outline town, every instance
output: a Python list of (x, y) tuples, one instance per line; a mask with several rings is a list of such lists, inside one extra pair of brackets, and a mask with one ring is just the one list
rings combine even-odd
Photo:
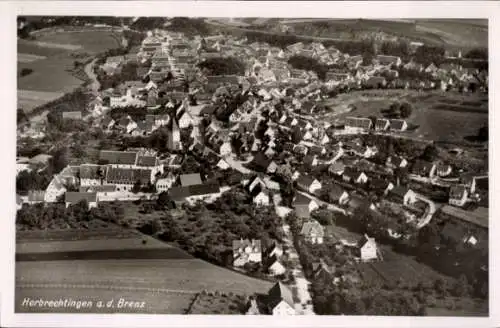
[[(320, 41), (274, 42), (254, 31), (243, 36), (225, 31), (209, 35), (183, 30), (184, 25), (199, 26), (201, 19), (173, 18), (163, 25), (151, 28), (142, 17), (122, 27), (122, 46), (99, 54), (93, 61), (76, 65), (89, 76), (85, 85), (33, 113), (49, 112), (40, 120), (18, 111), (16, 226), (19, 235), (40, 232), (89, 230), (99, 236), (99, 226), (138, 231), (215, 265), (266, 282), (266, 289), (224, 295), (236, 304), (210, 311), (210, 298), (223, 298), (219, 292), (208, 287), (201, 290), (189, 313), (216, 313), (290, 315), (338, 314), (361, 315), (444, 315), (466, 313), (487, 315), (488, 289), (488, 62), (473, 56), (479, 51), (449, 53), (421, 42), (380, 41), (346, 51), (346, 46), (326, 45)], [(465, 136), (452, 116), (480, 115), (481, 123)], [(443, 113), (452, 121), (454, 131), (427, 116), (426, 112)], [(144, 236), (142, 248), (151, 242)]]

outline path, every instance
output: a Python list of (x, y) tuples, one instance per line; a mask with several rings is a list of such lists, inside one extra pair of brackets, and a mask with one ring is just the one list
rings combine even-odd
[(96, 58), (86, 65), (85, 66), (84, 71), (91, 81), (88, 86), (88, 87), (96, 98), (99, 94), (100, 83), (99, 82), (96, 75), (93, 70), (93, 67), (97, 60), (97, 58)]
[(419, 221), (417, 225), (418, 230), (419, 229), (423, 227), (429, 223), (437, 209), (435, 203), (429, 199), (422, 195), (417, 193), (415, 197), (419, 200), (427, 203), (429, 207), (428, 208), (424, 214), (424, 215)]

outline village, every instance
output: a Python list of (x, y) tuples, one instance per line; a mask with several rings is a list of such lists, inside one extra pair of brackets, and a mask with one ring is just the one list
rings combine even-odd
[[(45, 190), (31, 187), (16, 195), (18, 212), (39, 204), (64, 203), (67, 208), (82, 205), (90, 209), (123, 202), (161, 203), (174, 212), (201, 206), (209, 210), (212, 205), (240, 194), (254, 212), (269, 210), (279, 218), (275, 238), (264, 238), (246, 231), (223, 247), (231, 252), (232, 258), (222, 264), (244, 274), (260, 277), (275, 283), (266, 295), (255, 294), (248, 301), (246, 314), (298, 315), (303, 314), (332, 314), (332, 295), (372, 283), (371, 272), (375, 270), (387, 285), (392, 278), (385, 270), (396, 263), (391, 257), (403, 255), (392, 250), (393, 244), (417, 252), (424, 251), (454, 258), (440, 263), (433, 255), (428, 263), (417, 265), (444, 266), (436, 271), (452, 271), (457, 280), (465, 278), (471, 294), (480, 295), (485, 287), (480, 277), (487, 276), (487, 258), (482, 253), (488, 244), (488, 171), (463, 164), (465, 146), (444, 146), (416, 135), (411, 113), (419, 104), (400, 103), (387, 109), (388, 114), (358, 115), (355, 107), (337, 119), (327, 121), (318, 117), (331, 111), (324, 101), (339, 94), (391, 90), (474, 95), (487, 93), (488, 78), (486, 70), (466, 68), (456, 64), (424, 65), (412, 60), (404, 63), (398, 56), (376, 54), (370, 61), (356, 53), (348, 54), (317, 42), (292, 44), (284, 49), (228, 35), (189, 38), (181, 33), (158, 29), (148, 32), (140, 45), (121, 55), (102, 58), (92, 67), (101, 86), (85, 111), (61, 111), (58, 125), (81, 125), (81, 135), (99, 130), (103, 142), (94, 148), (93, 157), (74, 158), (52, 175)], [(55, 160), (51, 154), (17, 158), (17, 176), (43, 172)], [(316, 71), (292, 67), (290, 58), (309, 58), (323, 65), (332, 66), (321, 79)], [(43, 143), (51, 129), (42, 124), (23, 128), (19, 133), (19, 140), (33, 139)], [(404, 271), (394, 282), (415, 280), (419, 269)], [(61, 134), (62, 145), (73, 142), (69, 131)], [(332, 291), (330, 296), (320, 294), (319, 290)], [(345, 305), (341, 313), (352, 311)], [(137, 78), (120, 80), (123, 75)], [(232, 62), (236, 57), (243, 66)], [(419, 307), (409, 315), (420, 313)], [(414, 43), (415, 51), (422, 44)]]

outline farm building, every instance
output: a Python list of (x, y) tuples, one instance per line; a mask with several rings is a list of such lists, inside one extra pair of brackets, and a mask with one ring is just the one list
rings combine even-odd
[(202, 183), (202, 179), (201, 178), (200, 173), (192, 173), (190, 174), (183, 174), (179, 176), (181, 186), (185, 187), (193, 185), (197, 185)]
[(376, 121), (375, 126), (375, 130), (380, 131), (384, 131), (388, 129), (390, 125), (390, 121), (387, 119), (382, 118), (378, 118)]
[(408, 125), (406, 121), (401, 119), (393, 119), (391, 120), (390, 121), (390, 130), (393, 131), (406, 131), (408, 127)]
[(215, 195), (220, 193), (220, 186), (217, 184), (198, 184), (196, 185), (184, 186), (172, 187), (169, 192), (171, 198), (174, 202), (181, 203), (185, 201), (194, 200), (200, 200), (210, 196)]
[(402, 63), (401, 58), (397, 56), (381, 55), (377, 55), (376, 57), (376, 61), (377, 61), (379, 65), (386, 66), (393, 66), (391, 65), (400, 66)]
[(103, 164), (111, 164), (121, 166), (130, 166), (128, 167), (135, 166), (138, 154), (137, 152), (121, 151), (101, 150), (99, 156), (99, 161)]
[(104, 184), (109, 185), (116, 185), (116, 191), (131, 191), (136, 183), (140, 183), (141, 187), (143, 187), (150, 183), (152, 178), (152, 171), (149, 169), (140, 169), (109, 167), (107, 168)]

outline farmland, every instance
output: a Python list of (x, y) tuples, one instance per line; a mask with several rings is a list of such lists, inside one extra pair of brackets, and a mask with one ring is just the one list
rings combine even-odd
[[(62, 309), (52, 309), (42, 308), (22, 309), (20, 303), (25, 297), (50, 299), (69, 298), (76, 300), (88, 299), (94, 301), (122, 297), (137, 301), (144, 300), (148, 306), (140, 310), (128, 309), (129, 312), (152, 313), (185, 313), (196, 294), (203, 291), (243, 295), (249, 295), (254, 292), (265, 292), (271, 287), (271, 283), (246, 276), (195, 258), (178, 248), (132, 230), (122, 229), (109, 223), (86, 230), (34, 231), (18, 232), (16, 251), (16, 307), (17, 311), (40, 312), (66, 311)], [(120, 309), (100, 309), (92, 308), (84, 311), (95, 313), (124, 312)], [(209, 311), (204, 296), (199, 302), (196, 312)]]
[(36, 41), (18, 40), (17, 50), (18, 54), (18, 71), (25, 68), (32, 69), (33, 73), (18, 79), (17, 85), (18, 93), (18, 107), (22, 108), (27, 112), (38, 106), (58, 98), (63, 94), (70, 92), (82, 84), (81, 80), (72, 75), (71, 71), (74, 67), (75, 60), (82, 62), (103, 51), (119, 46), (119, 36), (112, 32), (101, 31), (103, 32), (91, 31), (87, 32), (73, 33), (61, 32), (37, 36)]

